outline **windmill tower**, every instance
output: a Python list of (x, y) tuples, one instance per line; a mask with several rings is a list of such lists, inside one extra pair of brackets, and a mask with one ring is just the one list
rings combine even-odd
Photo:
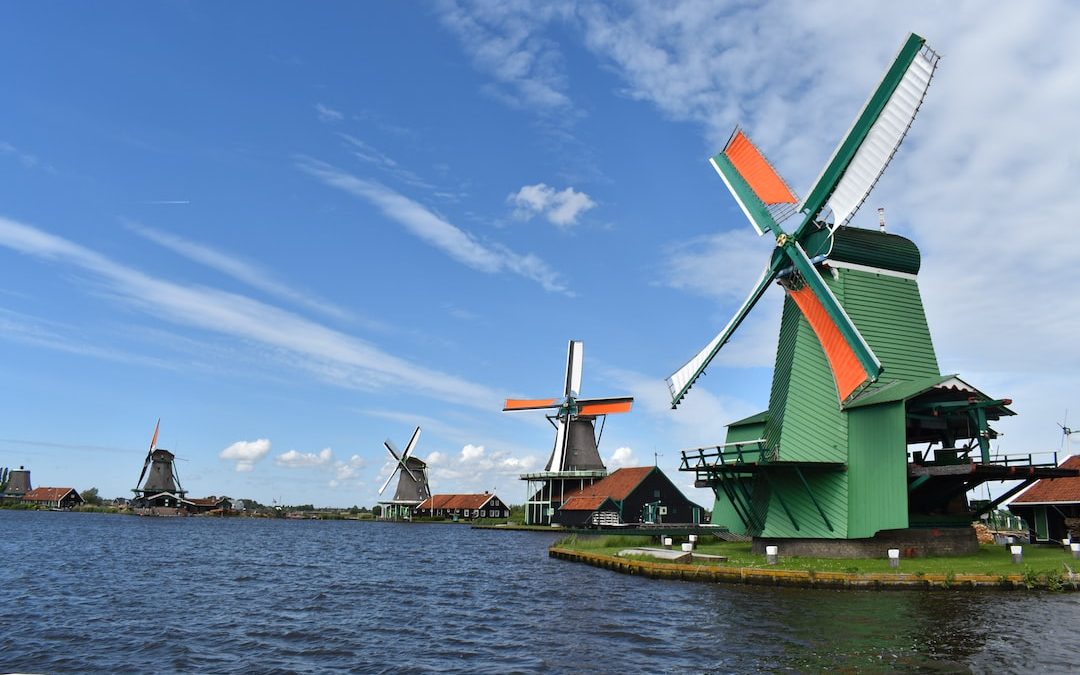
[(133, 505), (136, 509), (149, 514), (171, 512), (179, 513), (185, 509), (186, 502), (185, 498), (186, 492), (182, 487), (176, 471), (175, 455), (167, 450), (156, 446), (160, 425), (160, 418), (156, 425), (136, 488), (132, 490), (135, 495)]
[[(775, 283), (786, 291), (768, 410), (729, 425), (725, 444), (683, 451), (681, 470), (694, 471), (699, 487), (712, 487), (717, 498), (713, 522), (756, 537), (755, 545), (782, 538), (789, 553), (795, 540), (870, 539), (883, 531), (919, 525), (958, 526), (956, 531), (971, 532), (965, 492), (988, 480), (1025, 479), (1052, 469), (1042, 466), (1010, 467), (991, 458), (990, 441), (998, 436), (988, 423), (1012, 413), (1008, 400), (991, 398), (955, 376), (940, 373), (916, 279), (921, 262), (916, 244), (901, 236), (847, 226), (897, 151), (922, 103), (939, 58), (918, 35), (911, 34), (805, 198), (799, 199), (742, 130), (737, 128), (712, 164), (757, 232), (773, 236), (776, 244), (756, 285), (728, 325), (668, 380), (674, 409), (762, 296)], [(790, 233), (780, 224), (797, 215)]]
[(543, 472), (519, 476), (527, 482), (526, 524), (549, 524), (554, 510), (563, 502), (562, 496), (571, 490), (580, 489), (608, 475), (598, 451), (595, 422), (598, 417), (606, 419), (606, 415), (630, 412), (633, 401), (632, 397), (597, 398), (589, 399), (579, 398), (583, 360), (583, 342), (571, 340), (568, 347), (563, 396), (559, 398), (522, 400), (507, 399), (502, 411), (541, 410), (554, 410), (546, 417), (556, 430), (554, 447)]
[(17, 499), (21, 499), (26, 493), (31, 491), (30, 471), (21, 466), (17, 469), (8, 470), (7, 468), (0, 469), (0, 497), (5, 497)]
[(414, 431), (403, 453), (399, 452), (391, 440), (387, 439), (383, 444), (397, 465), (379, 491), (380, 496), (385, 491), (394, 477), (398, 476), (398, 484), (392, 500), (378, 502), (382, 507), (381, 519), (390, 520), (410, 520), (416, 507), (431, 497), (426, 463), (413, 455), (422, 429), (418, 426)]

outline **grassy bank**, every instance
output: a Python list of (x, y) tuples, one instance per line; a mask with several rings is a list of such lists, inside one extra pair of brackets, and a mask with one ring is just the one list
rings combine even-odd
[[(777, 565), (768, 565), (764, 556), (752, 553), (750, 542), (713, 541), (700, 541), (695, 553), (726, 556), (728, 560), (693, 559), (689, 565), (744, 570), (808, 572), (811, 576), (822, 573), (857, 576), (866, 575), (876, 578), (897, 575), (919, 579), (942, 579), (946, 581), (962, 576), (976, 575), (995, 578), (1013, 585), (1020, 584), (1029, 588), (1040, 587), (1059, 590), (1069, 586), (1069, 570), (1080, 571), (1080, 561), (1076, 561), (1062, 547), (1029, 545), (1024, 547), (1023, 564), (1014, 564), (1009, 550), (1004, 546), (984, 545), (974, 555), (901, 559), (899, 569), (890, 568), (887, 559), (838, 559), (782, 556), (782, 550)], [(615, 557), (621, 549), (659, 545), (655, 538), (614, 535), (586, 536), (571, 535), (555, 543), (552, 548)], [(675, 565), (661, 562), (651, 557), (634, 556), (630, 559), (646, 561), (654, 565)]]

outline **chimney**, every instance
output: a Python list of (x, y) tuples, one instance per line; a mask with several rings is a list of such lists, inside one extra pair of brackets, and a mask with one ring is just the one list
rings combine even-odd
[(878, 214), (879, 224), (879, 230), (882, 234), (886, 232), (886, 228), (884, 210), (883, 206), (877, 209)]

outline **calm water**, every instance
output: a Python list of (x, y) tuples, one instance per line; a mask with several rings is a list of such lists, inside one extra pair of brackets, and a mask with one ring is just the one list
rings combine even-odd
[(436, 672), (718, 672), (860, 670), (929, 670), (943, 672), (1077, 672), (1080, 668), (1080, 594), (828, 591), (709, 585), (642, 579), (548, 558), (545, 551), (554, 534), (486, 531), (446, 525), (400, 525), (368, 522), (162, 519), (102, 515), (0, 511), (0, 672), (75, 673), (207, 672), (222, 673)]

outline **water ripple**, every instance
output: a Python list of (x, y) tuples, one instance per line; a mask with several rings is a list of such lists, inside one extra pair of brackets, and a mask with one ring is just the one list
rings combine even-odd
[(727, 672), (857, 670), (972, 672), (1023, 672), (1036, 652), (1042, 672), (1072, 672), (1080, 607), (1075, 595), (950, 592), (850, 592), (693, 584), (632, 577), (547, 558), (552, 533), (478, 531), (461, 526), (351, 522), (133, 518), (103, 515), (0, 511), (0, 580), (6, 612), (0, 624), (0, 671), (67, 673), (166, 672), (235, 673), (524, 673)]

